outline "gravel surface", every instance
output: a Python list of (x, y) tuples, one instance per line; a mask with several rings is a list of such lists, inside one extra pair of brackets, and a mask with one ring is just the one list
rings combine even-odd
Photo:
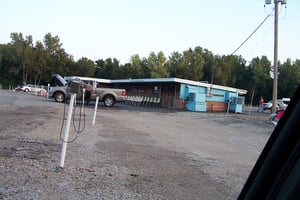
[[(92, 127), (93, 105), (85, 108), (85, 117), (80, 118), (80, 109), (76, 106), (74, 120), (71, 125), (69, 140), (76, 140), (67, 144), (67, 151), (63, 170), (59, 168), (60, 154), (62, 146), (61, 135), (61, 127), (67, 107), (52, 100), (21, 93), (5, 91), (0, 91), (0, 199), (236, 199), (254, 164), (271, 133), (274, 128), (267, 120), (269, 115), (265, 113), (239, 114), (189, 112), (148, 107), (135, 107), (118, 103), (114, 108), (106, 108), (100, 105), (97, 112), (96, 124)], [(75, 132), (79, 128), (85, 129), (80, 133)], [(5, 103), (6, 98), (10, 100)]]

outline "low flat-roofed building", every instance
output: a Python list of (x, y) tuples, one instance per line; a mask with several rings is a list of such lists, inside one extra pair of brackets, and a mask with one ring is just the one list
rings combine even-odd
[(157, 104), (162, 107), (177, 109), (185, 109), (193, 111), (214, 112), (225, 112), (228, 110), (232, 112), (242, 112), (242, 108), (244, 103), (244, 97), (247, 93), (246, 90), (223, 86), (208, 83), (177, 78), (147, 78), (143, 79), (126, 79), (112, 80), (111, 83), (114, 87), (126, 89), (127, 96), (132, 97), (148, 97), (159, 101)]

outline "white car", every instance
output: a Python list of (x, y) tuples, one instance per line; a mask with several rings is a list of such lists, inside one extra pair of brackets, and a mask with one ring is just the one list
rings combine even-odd
[[(281, 107), (283, 107), (285, 110), (288, 105), (284, 102), (284, 101), (280, 99), (279, 101), (279, 98), (276, 102), (277, 106), (276, 104), (276, 110), (277, 110)], [(272, 100), (268, 102), (263, 104), (263, 108), (264, 112), (266, 110), (270, 110), (270, 111), (272, 110), (272, 106), (273, 106)]]
[(20, 88), (20, 89), (25, 92), (38, 92), (38, 93), (42, 92), (46, 92), (46, 89), (40, 87), (32, 84), (28, 84), (23, 86)]
[(31, 88), (27, 85), (25, 85), (21, 87), (20, 90), (24, 91), (25, 92), (29, 92)]
[(21, 86), (18, 86), (13, 90), (18, 91), (29, 92), (31, 88), (29, 86), (25, 85)]

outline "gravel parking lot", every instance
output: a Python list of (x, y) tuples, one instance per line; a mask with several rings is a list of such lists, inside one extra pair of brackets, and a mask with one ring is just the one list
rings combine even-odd
[[(0, 90), (0, 199), (236, 199), (245, 181), (274, 127), (268, 120), (269, 113), (247, 113), (238, 114), (190, 112), (149, 107), (136, 107), (118, 103), (114, 108), (107, 108), (100, 104), (97, 113), (96, 124), (92, 127), (93, 105), (85, 107), (85, 117), (80, 118), (80, 109), (76, 106), (74, 120), (72, 121), (69, 139), (75, 141), (68, 144), (64, 169), (58, 169), (62, 142), (60, 136), (65, 105), (56, 103), (52, 100), (23, 93)], [(75, 128), (84, 128), (83, 133), (76, 133)]]

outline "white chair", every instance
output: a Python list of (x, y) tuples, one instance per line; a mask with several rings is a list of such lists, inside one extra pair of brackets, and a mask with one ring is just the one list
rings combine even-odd
[(154, 99), (155, 98), (151, 97), (150, 96), (149, 105), (152, 105), (154, 101)]
[(147, 105), (150, 99), (150, 97), (146, 96), (144, 100), (144, 101), (143, 105)]
[(154, 103), (155, 106), (159, 106), (157, 105), (160, 104), (160, 97), (157, 97)]
[(143, 101), (144, 96), (143, 98), (143, 96), (139, 96), (138, 100), (137, 101), (136, 106), (139, 106)]

